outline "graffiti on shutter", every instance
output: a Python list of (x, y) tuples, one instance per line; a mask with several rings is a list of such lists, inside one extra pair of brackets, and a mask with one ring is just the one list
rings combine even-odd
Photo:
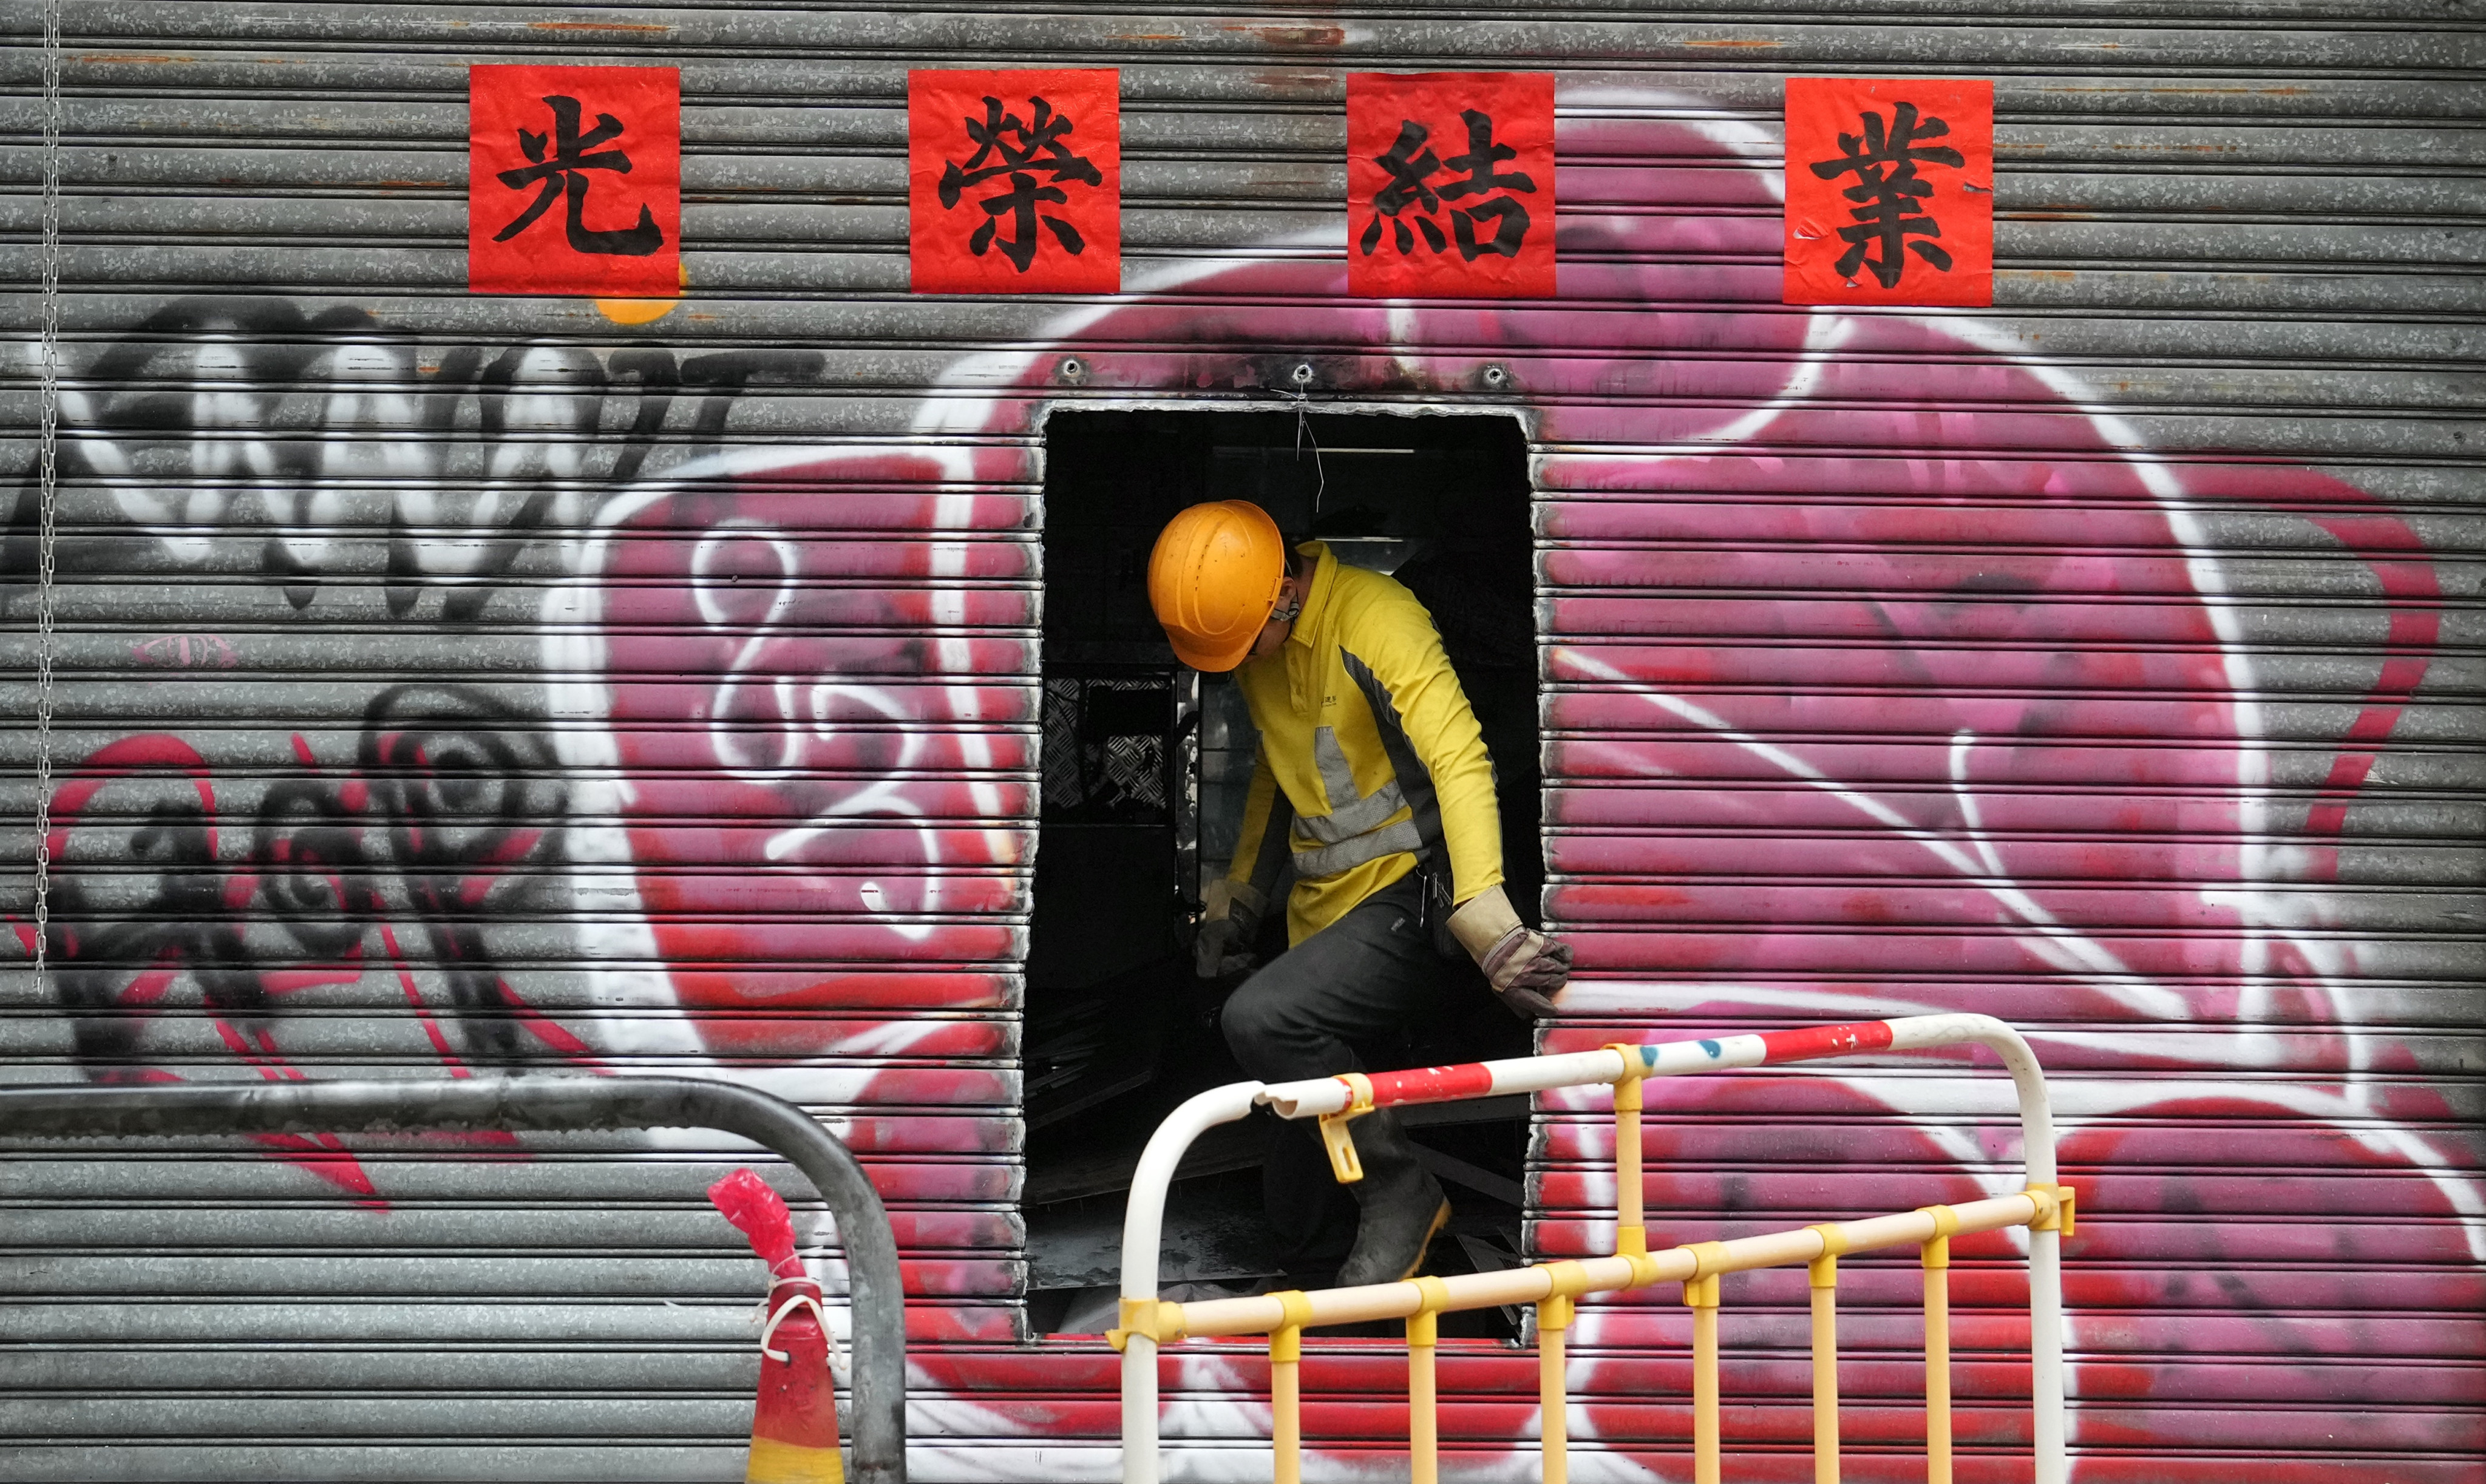
[[(2424, 315), (2455, 301), (2437, 246), (2386, 222), (2313, 242), (2249, 220), (2192, 228), (2150, 218), (2152, 177), (2025, 171), (2049, 84), (2005, 85), (1996, 151), (2033, 202), (2120, 202), (2111, 222), (1999, 215), (1998, 312), (1975, 318), (1782, 307), (1770, 76), (1708, 73), (1701, 93), (1562, 83), (1562, 299), (1454, 305), (1348, 295), (1336, 96), (1281, 69), (1244, 160), (1209, 86), (1247, 88), (1223, 62), (1153, 72), (1149, 169), (1195, 169), (1218, 200), (1248, 177), (1303, 218), (1126, 203), (1127, 293), (1110, 304), (905, 299), (896, 156), (849, 167), (853, 109), (803, 106), (689, 109), (691, 125), (797, 130), (801, 170), (727, 151), (765, 227), (692, 197), (683, 230), (755, 244), (656, 328), (617, 327), (582, 305), (468, 299), (448, 258), (389, 245), (417, 230), (455, 241), (456, 191), (394, 195), (363, 179), (447, 179), (456, 39), (434, 59), (362, 28), (290, 53), (207, 8), (97, 15), (98, 57), (180, 56), (215, 111), (161, 100), (157, 62), (79, 62), (73, 178), (163, 186), (71, 199), (54, 965), (41, 997), (13, 970), (8, 1075), (28, 1081), (703, 1068), (785, 1092), (836, 1121), (888, 1192), (914, 1290), (919, 1470), (1012, 1473), (1113, 1438), (1112, 1357), (1095, 1341), (1019, 1347), (1017, 986), (1037, 795), (1038, 436), (1048, 408), (1139, 402), (1284, 407), (1301, 390), (1338, 410), (1502, 410), (1526, 420), (1537, 500), (1550, 913), (1584, 965), (1549, 1048), (1960, 1006), (2022, 1022), (2062, 1079), (2068, 1170), (2083, 1198), (2070, 1335), (2085, 1470), (2211, 1480), (2277, 1451), (2353, 1477), (2451, 1484), (2473, 1455), (2481, 1207), (2472, 1089), (2476, 710), (2456, 617), (2475, 579), (2445, 481), (2474, 463), (2452, 420), (2388, 417), (2436, 396)], [(748, 1372), (747, 1264), (698, 1196), (723, 1150), (358, 1142), (270, 1145), (238, 1162), (118, 1150), (17, 1159), (5, 1292), (29, 1342), (0, 1421), (14, 1475), (93, 1477), (103, 1438), (167, 1474), (276, 1477), (296, 1437), (343, 1474), (506, 1438), (512, 1472), (731, 1472)], [(2006, 1176), (2005, 1110), (1870, 1066), (1652, 1089), (1653, 1239), (1966, 1196)], [(2049, 124), (2051, 158), (2385, 162), (2426, 131), (2308, 123), (2291, 96), (2144, 96), (2114, 81), (2115, 106), (2264, 111)], [(1620, 1303), (1583, 1309), (1585, 1433), (1668, 1472), (1680, 1411), (1648, 1370), (1684, 1339), (1678, 1308)], [(1537, 1125), (1530, 1243), (1548, 1255), (1601, 1244), (1600, 1121), (1557, 1100)], [(1257, 1431), (1249, 1360), (1204, 1348), (1168, 1377), (1199, 1464)], [(1980, 1450), (2013, 1448), (2019, 1344), (2002, 1290), (1970, 1300)], [(1343, 1360), (1313, 1354), (1312, 1443), (1342, 1467), (1384, 1437)], [(898, 149), (902, 71), (940, 48), (893, 14), (854, 22), (878, 40), (876, 142)], [(760, 192), (875, 189), (872, 254), (786, 247), (842, 227)], [(2404, 68), (2397, 81), (2305, 82), (2344, 117), (2458, 116)], [(1519, 1477), (1530, 1405), (1468, 1402), (1468, 1465)], [(1740, 1380), (1756, 1432), (1801, 1432), (1802, 1385), (1760, 1367)], [(390, 109), (397, 142), (357, 162), (282, 143)], [(1452, 60), (1486, 67), (1545, 54), (1536, 22), (1476, 23)], [(1445, 1346), (1445, 1393), (1517, 1394), (1501, 1352)], [(1857, 1403), (1849, 1436), (1905, 1452), (1918, 1414), (1904, 1393)], [(2385, 39), (2341, 30), (2292, 68), (2393, 70)], [(349, 243), (197, 241), (240, 192), (262, 230)], [(1904, 1305), (1861, 1292), (1858, 1335), (1903, 1345)], [(1824, 44), (1809, 27), (1678, 27), (1712, 41)], [(1198, 45), (1334, 48), (1171, 18)], [(1000, 13), (979, 20), (996, 52), (1059, 42)], [(253, 88), (335, 91), (334, 122)], [(2169, 69), (2210, 68), (2213, 43), (2167, 37)], [(1802, 1297), (1753, 1290), (1756, 1335)], [(9, 566), (26, 572), (32, 505), (19, 496)], [(2287, 203), (2246, 170), (2221, 199)], [(391, 102), (349, 69), (401, 68)], [(0, 907), (26, 924), (23, 871)]]

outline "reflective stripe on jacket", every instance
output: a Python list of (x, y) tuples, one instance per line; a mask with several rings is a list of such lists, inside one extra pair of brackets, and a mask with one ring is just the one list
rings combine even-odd
[(1491, 765), (1472, 710), (1425, 609), (1403, 586), (1386, 576), (1344, 565), (1319, 541), (1298, 548), (1316, 560), (1311, 590), (1281, 652), (1241, 666), (1237, 677), (1260, 739), (1230, 880), (1267, 898), (1289, 862), (1297, 879), (1288, 900), (1289, 942), (1299, 943), (1415, 868), (1420, 858), (1448, 860), (1456, 902), (1503, 881), (1499, 821)]

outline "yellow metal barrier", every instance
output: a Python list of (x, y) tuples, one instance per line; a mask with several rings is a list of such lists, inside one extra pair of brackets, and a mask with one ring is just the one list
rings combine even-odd
[(1720, 1393), (1718, 1345), (1718, 1310), (1720, 1300), (1719, 1259), (1724, 1255), (1723, 1244), (1707, 1243), (1692, 1247), (1697, 1265), (1694, 1275), (1684, 1281), (1683, 1298), (1693, 1316), (1693, 1407), (1696, 1484), (1719, 1484), (1721, 1461)]
[(1948, 1294), (1948, 1239), (1958, 1228), (1956, 1214), (1948, 1206), (1922, 1207), (1922, 1213), (1935, 1219), (1934, 1234), (1921, 1245), (1926, 1368), (1925, 1388), (1928, 1473), (1929, 1484), (1952, 1484)]
[[(1273, 1473), (1276, 1484), (1301, 1484), (1302, 1333), (1309, 1328), (1405, 1319), (1413, 1484), (1437, 1484), (1439, 1473), (1437, 1351), (1440, 1313), (1528, 1304), (1535, 1307), (1543, 1480), (1568, 1484), (1566, 1348), (1579, 1298), (1679, 1282), (1693, 1320), (1694, 1484), (1721, 1484), (1722, 1459), (1719, 1321), (1724, 1275), (1802, 1264), (1809, 1290), (1815, 1484), (1836, 1484), (1840, 1474), (1836, 1283), (1841, 1255), (1915, 1245), (1923, 1270), (1928, 1484), (1952, 1484), (1948, 1286), (1950, 1238), (2023, 1226), (2031, 1231), (2032, 1388), (2039, 1484), (2061, 1484), (2065, 1476), (2059, 1361), (2058, 1242), (2073, 1230), (2072, 1192), (2056, 1182), (2042, 1081), (2019, 1037), (1984, 1016), (1949, 1015), (1692, 1044), (1713, 1062), (1743, 1064), (1976, 1041), (2003, 1052), (2019, 1088), (2030, 1175), (2025, 1190), (1985, 1199), (1648, 1252), (1643, 1208), (1643, 1076), (1702, 1069), (1671, 1064), (1679, 1047), (1610, 1047), (1599, 1053), (1343, 1079), (1326, 1095), (1310, 1084), (1221, 1089), (1180, 1109), (1144, 1158), (1125, 1232), (1123, 1324), (1109, 1336), (1124, 1354), (1125, 1484), (1156, 1484), (1155, 1358), (1161, 1346), (1186, 1338), (1267, 1334), (1271, 1366)], [(1156, 1209), (1142, 1210), (1141, 1195), (1155, 1201), (1196, 1128), (1229, 1120), (1264, 1101), (1288, 1117), (1317, 1115), (1341, 1173), (1355, 1163), (1346, 1121), (1378, 1106), (1590, 1082), (1613, 1083), (1617, 1190), (1616, 1249), (1611, 1255), (1445, 1278), (1183, 1304), (1132, 1296), (1134, 1248), (1153, 1273)]]
[(1695, 1484), (1717, 1484), (1722, 1474), (1718, 1320), (1723, 1275), (1782, 1266), (1807, 1266), (1813, 1280), (1816, 1480), (1838, 1477), (1834, 1300), (1836, 1264), (1840, 1253), (1919, 1246), (1926, 1263), (1929, 1473), (1937, 1484), (1950, 1479), (1947, 1369), (1947, 1248), (1949, 1236), (2047, 1223), (2068, 1204), (2056, 1189), (2032, 1188), (2015, 1195), (1664, 1250), (1534, 1265), (1523, 1269), (1365, 1286), (1177, 1304), (1161, 1302), (1155, 1327), (1161, 1334), (1202, 1337), (1267, 1333), (1271, 1362), (1275, 1478), (1279, 1484), (1300, 1481), (1301, 1334), (1305, 1329), (1396, 1318), (1408, 1320), (1412, 1467), (1418, 1484), (1438, 1478), (1438, 1422), (1433, 1353), (1439, 1314), (1524, 1302), (1536, 1305), (1544, 1481), (1561, 1484), (1567, 1479), (1565, 1344), (1579, 1296), (1679, 1282), (1694, 1317)]
[(1837, 1278), (1838, 1254), (1844, 1250), (1844, 1234), (1836, 1226), (1821, 1225), (1809, 1228), (1821, 1236), (1823, 1251), (1809, 1262), (1815, 1484), (1839, 1484), (1838, 1388), (1837, 1362)]
[(1300, 1391), (1301, 1332), (1312, 1315), (1309, 1296), (1298, 1290), (1274, 1295), (1281, 1307), (1282, 1323), (1269, 1331), (1273, 1421), (1274, 1484), (1300, 1484), (1301, 1470)]
[(1437, 1313), (1450, 1302), (1447, 1287), (1439, 1278), (1424, 1277), (1413, 1280), (1423, 1296), (1423, 1307), (1408, 1318), (1411, 1484), (1438, 1484), (1438, 1430), (1435, 1352), (1438, 1335)]

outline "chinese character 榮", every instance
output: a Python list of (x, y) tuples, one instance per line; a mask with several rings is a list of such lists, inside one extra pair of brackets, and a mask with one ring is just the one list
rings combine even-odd
[(909, 74), (910, 281), (917, 292), (1114, 291), (1119, 288), (1119, 175), (1118, 73), (1107, 71), (937, 71)]
[(1788, 83), (1785, 295), (1792, 303), (1988, 304), (1992, 284), (1991, 84), (1796, 79)]
[(1104, 179), (1091, 161), (1073, 152), (1067, 138), (1076, 125), (1068, 116), (1056, 113), (1041, 96), (1029, 97), (1027, 121), (993, 96), (983, 98), (984, 118), (962, 120), (975, 152), (963, 163), (946, 163), (937, 197), (945, 210), (954, 210), (969, 192), (1007, 183), (975, 201), (983, 218), (969, 236), (969, 251), (977, 257), (996, 248), (1022, 273), (1028, 271), (1041, 243), (1038, 222), (1067, 254), (1084, 254), (1087, 242), (1071, 221), (1039, 206), (1066, 206), (1070, 199), (1064, 187), (1101, 187)]
[(469, 283), (476, 291), (668, 297), (679, 292), (679, 98), (677, 71), (660, 68), (476, 67), (470, 69)]
[(1361, 296), (1550, 297), (1555, 276), (1551, 76), (1522, 73), (1356, 74), (1348, 82), (1350, 289)]

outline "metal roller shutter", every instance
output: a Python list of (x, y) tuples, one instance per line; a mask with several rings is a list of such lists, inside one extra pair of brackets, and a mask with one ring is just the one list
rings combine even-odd
[[(1022, 1341), (1017, 1017), (1036, 787), (1043, 417), (1053, 407), (1277, 406), (1272, 369), (1309, 360), (1327, 409), (1515, 413), (1531, 431), (1544, 652), (1548, 902), (1585, 965), (1551, 1048), (1949, 1007), (2021, 1024), (2056, 1071), (2084, 1221), (2069, 1256), (2079, 1478), (2476, 1481), (2486, 1395), (2479, 1117), (2478, 180), (2478, 37), (2423, 5), (1648, 8), (522, 8), (516, 6), (67, 3), (54, 974), (29, 976), (33, 731), (8, 729), (0, 1062), (14, 1081), (718, 1068), (817, 1109), (870, 1163), (910, 1259), (919, 1478), (1109, 1474), (1113, 1366), (1101, 1344)], [(0, 1470), (14, 1478), (730, 1478), (748, 1415), (755, 1270), (698, 1195), (740, 1152), (694, 1143), (539, 1140), (8, 1150), (0, 1165)], [(529, 59), (681, 68), (687, 302), (652, 325), (616, 326), (585, 302), (463, 292), (464, 68)], [(1779, 305), (1776, 112), (1785, 74), (1992, 76), (1997, 84), (1998, 304), (1990, 314), (1812, 314)], [(931, 299), (906, 294), (903, 87), (909, 66), (1118, 66), (1122, 72), (1127, 291), (1115, 301)], [(1388, 306), (1342, 297), (1343, 71), (1516, 67), (1560, 76), (1562, 296), (1554, 302)], [(2011, 1175), (2002, 1105), (1956, 1077), (1896, 1065), (1653, 1092), (1651, 1216), (1669, 1241), (1954, 1197)], [(1683, 1319), (1656, 1302), (1592, 1307), (1576, 1338), (1581, 1477), (1688, 1475)], [(1800, 1290), (1776, 1277), (1729, 1292), (1728, 1441), (1773, 1477), (1806, 1467)], [(1849, 1302), (1851, 1477), (1916, 1477), (1915, 1333), (1906, 1274), (1860, 1263)], [(2017, 1285), (1998, 1251), (1958, 1274), (1963, 1467), (2014, 1477)], [(1611, 1195), (1598, 1118), (1557, 1099), (1538, 1119), (1529, 1189), (1538, 1253), (1593, 1249)], [(36, 283), (42, 142), (37, 5), (8, 12), (3, 259), (14, 288)], [(1445, 1356), (1446, 1443), (1483, 1476), (1527, 1476), (1525, 1367), (1477, 1346)], [(1312, 1364), (1309, 1434), (1343, 1458), (1390, 1452), (1395, 1364), (1374, 1348)], [(1250, 1471), (1254, 1368), (1206, 1360), (1182, 1373), (1198, 1469)], [(7, 714), (31, 717), (32, 475), (9, 527)], [(32, 467), (38, 296), (7, 298), (9, 472)]]

